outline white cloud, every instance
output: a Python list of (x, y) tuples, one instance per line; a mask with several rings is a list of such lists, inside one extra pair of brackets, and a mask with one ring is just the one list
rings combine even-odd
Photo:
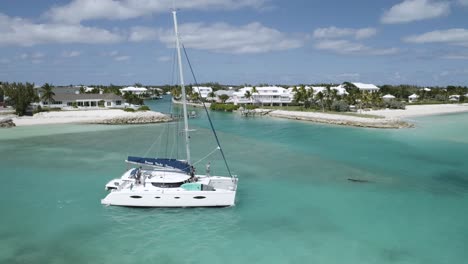
[(324, 40), (316, 43), (315, 48), (322, 50), (326, 50), (332, 52), (340, 54), (371, 55), (389, 55), (398, 53), (399, 50), (396, 48), (391, 48), (383, 49), (373, 48), (360, 43), (353, 42), (346, 40)]
[(128, 56), (124, 55), (125, 56), (115, 56), (114, 59), (116, 61), (126, 61), (130, 59), (132, 57)]
[(468, 0), (458, 0), (458, 3), (464, 6), (468, 6)]
[(125, 39), (120, 35), (107, 30), (79, 25), (71, 25), (51, 23), (37, 24), (25, 19), (17, 17), (10, 17), (0, 13), (0, 45), (10, 45), (31, 46), (39, 44), (52, 43), (87, 43), (91, 44), (108, 43), (116, 43)]
[(3, 58), (1, 59), (0, 60), (0, 64), (5, 64), (10, 63), (11, 60), (9, 59)]
[(371, 37), (377, 34), (377, 30), (374, 28), (362, 28), (358, 29), (348, 28), (338, 28), (334, 26), (330, 26), (332, 27), (322, 28), (318, 28), (314, 30), (313, 37), (319, 39), (327, 39), (336, 38), (351, 37), (357, 39), (363, 39)]
[(450, 2), (446, 1), (430, 0), (406, 0), (396, 5), (395, 5), (385, 12), (381, 18), (381, 22), (387, 24), (405, 23), (422, 20), (430, 19), (439, 17), (447, 15), (450, 13)]
[(62, 57), (68, 58), (77, 57), (81, 55), (81, 52), (79, 51), (65, 51), (62, 53)]
[[(52, 7), (44, 16), (55, 21), (62, 21), (70, 23), (78, 23), (85, 20), (102, 19), (120, 20), (129, 19), (156, 13), (168, 12), (173, 6), (173, 0), (96, 0), (74, 0), (69, 3), (64, 5)], [(175, 7), (184, 10), (194, 9), (198, 10), (221, 9), (256, 8), (263, 8), (269, 0), (178, 0)]]
[(167, 62), (172, 60), (173, 59), (169, 56), (161, 56), (156, 59), (160, 62)]
[(140, 26), (136, 27), (132, 27), (129, 34), (128, 39), (129, 41), (134, 42), (139, 42), (144, 41), (153, 40), (157, 39), (158, 35), (158, 31), (148, 27), (143, 27)]
[(40, 52), (34, 52), (30, 53), (23, 53), (17, 56), (17, 58), (24, 60), (30, 59), (33, 60), (37, 60), (41, 59), (45, 57), (45, 54)]
[(425, 43), (442, 43), (453, 44), (457, 45), (468, 46), (468, 29), (458, 28), (453, 29), (443, 30), (439, 30), (428, 32), (423, 34), (410, 36), (403, 39), (405, 42), (422, 44)]
[[(181, 34), (182, 41), (185, 47), (202, 50), (208, 50), (223, 53), (243, 54), (248, 53), (260, 53), (298, 48), (303, 46), (303, 40), (289, 36), (275, 29), (264, 26), (258, 22), (254, 22), (243, 26), (234, 26), (224, 23), (216, 23), (211, 25), (207, 25), (202, 23), (191, 23), (180, 25), (179, 30)], [(159, 40), (172, 48), (174, 41), (174, 34), (172, 30), (161, 30), (159, 34)]]
[(445, 59), (458, 60), (468, 60), (468, 53), (461, 53), (457, 54), (455, 53), (451, 53), (453, 54), (448, 54), (441, 57), (441, 58)]

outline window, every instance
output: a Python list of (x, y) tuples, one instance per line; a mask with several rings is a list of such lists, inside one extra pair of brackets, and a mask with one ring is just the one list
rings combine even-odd
[(183, 183), (162, 183), (152, 182), (152, 185), (156, 187), (163, 188), (176, 188), (180, 187)]
[(67, 106), (73, 106), (73, 103), (71, 102), (67, 102)]
[(116, 105), (121, 105), (123, 103), (119, 100), (117, 100), (116, 103)]
[(92, 101), (90, 102), (92, 107), (96, 107), (97, 105), (96, 101)]
[(112, 103), (110, 102), (106, 102), (106, 106), (111, 106)]
[(193, 199), (204, 199), (207, 197), (203, 196), (197, 196), (193, 197)]
[(158, 196), (154, 198), (159, 199), (162, 198)]
[(174, 197), (174, 199), (180, 199), (180, 197)]
[(141, 199), (142, 197), (143, 196), (134, 195), (132, 196), (130, 196), (130, 198), (137, 199)]

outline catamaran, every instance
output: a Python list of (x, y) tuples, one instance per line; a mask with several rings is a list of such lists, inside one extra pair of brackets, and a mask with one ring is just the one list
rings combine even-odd
[(183, 130), (186, 154), (186, 160), (167, 158), (139, 157), (129, 156), (125, 162), (136, 166), (129, 169), (119, 178), (114, 179), (108, 182), (105, 187), (109, 192), (107, 196), (101, 200), (102, 204), (107, 205), (137, 207), (222, 207), (235, 205), (235, 200), (238, 180), (237, 176), (232, 175), (207, 109), (204, 107), (217, 144), (216, 150), (221, 153), (228, 172), (230, 176), (211, 176), (208, 163), (206, 175), (196, 175), (190, 152), (190, 141), (185, 87), (181, 55), (181, 46), (177, 20), (177, 14), (175, 9), (172, 13), (174, 25), (180, 85), (182, 97), (184, 128)]

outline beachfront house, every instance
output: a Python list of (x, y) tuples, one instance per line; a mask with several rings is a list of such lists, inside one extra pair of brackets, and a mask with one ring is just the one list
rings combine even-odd
[(409, 103), (413, 103), (417, 101), (419, 97), (418, 95), (414, 94), (413, 94), (409, 96), (408, 99)]
[(395, 99), (396, 97), (390, 94), (389, 94), (382, 96), (382, 99), (385, 101), (390, 101)]
[(232, 99), (228, 102), (232, 102), (236, 105), (241, 104), (250, 104), (275, 105), (281, 105), (279, 106), (290, 104), (292, 100), (290, 93), (287, 89), (281, 87), (275, 86), (267, 86), (263, 87), (256, 87), (254, 92), (251, 92), (254, 90), (253, 87), (245, 87), (240, 89), (232, 94)]
[(219, 90), (214, 92), (215, 96), (216, 97), (211, 99), (214, 100), (217, 102), (221, 102), (222, 101), (218, 98), (222, 95), (226, 95), (230, 98), (225, 102), (232, 103), (232, 99), (234, 91), (235, 90)]
[(138, 96), (141, 97), (146, 97), (146, 96), (149, 92), (147, 88), (143, 87), (136, 87), (130, 86), (128, 87), (127, 87), (120, 89), (120, 91), (122, 94), (127, 93), (133, 94)]
[(454, 102), (458, 102), (460, 99), (460, 95), (450, 95), (449, 97), (449, 101)]
[(194, 93), (199, 93), (201, 98), (206, 99), (211, 92), (213, 91), (211, 87), (195, 86), (193, 86), (192, 89)]
[(66, 109), (77, 108), (81, 109), (94, 108), (124, 108), (124, 99), (120, 96), (113, 94), (73, 94), (56, 94), (51, 102), (50, 107), (47, 101), (43, 101), (39, 102), (39, 106), (43, 107), (58, 108)]
[(377, 92), (381, 89), (373, 84), (370, 84), (355, 82), (351, 83), (361, 91), (373, 92)]

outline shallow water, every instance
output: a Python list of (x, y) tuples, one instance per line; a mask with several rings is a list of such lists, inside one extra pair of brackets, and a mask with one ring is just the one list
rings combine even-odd
[[(2, 178), (0, 208), (0, 263), (139, 263), (146, 261), (153, 263), (428, 263), (464, 263), (468, 257), (468, 161), (468, 114), (419, 118), (415, 129), (394, 130), (360, 129), (268, 118), (244, 118), (228, 113), (213, 113), (214, 122), (233, 171), (240, 179), (236, 207), (216, 209), (138, 209), (101, 206), (99, 200), (105, 196), (104, 183), (124, 172), (126, 155), (147, 155), (182, 154), (182, 150), (171, 147), (177, 141), (171, 136), (167, 142), (164, 133), (179, 130), (175, 124), (162, 124), (137, 126), (62, 125), (25, 127), (0, 130), (0, 174)], [(194, 161), (200, 159), (216, 147), (202, 110), (197, 108), (200, 118), (190, 121), (195, 130), (192, 135)], [(213, 173), (226, 174), (219, 153), (198, 164), (197, 169), (202, 172), (206, 161), (211, 160)], [(156, 110), (168, 108), (168, 103), (156, 101), (149, 104)], [(352, 183), (347, 178), (364, 179), (369, 183)]]

